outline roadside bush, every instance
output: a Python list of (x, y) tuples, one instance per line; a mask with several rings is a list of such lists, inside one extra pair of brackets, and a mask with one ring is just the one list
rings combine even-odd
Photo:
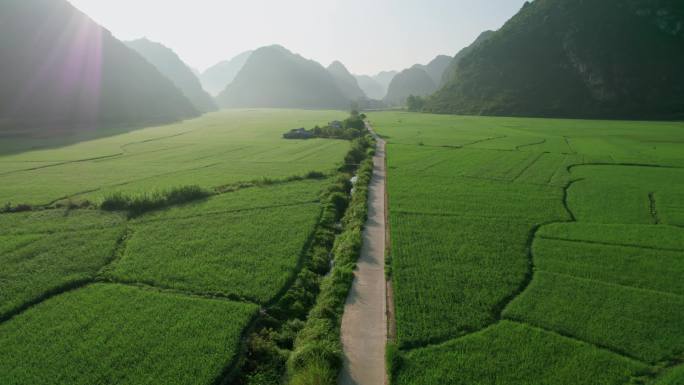
[(386, 361), (386, 365), (388, 377), (388, 382), (390, 383), (394, 382), (392, 380), (401, 367), (403, 361), (403, 357), (401, 351), (396, 343), (391, 342), (386, 345), (386, 350), (385, 355)]
[(347, 208), (348, 202), (348, 198), (344, 193), (340, 192), (335, 192), (330, 194), (328, 198), (330, 204), (332, 204), (335, 209), (338, 218), (342, 216)]
[(327, 176), (323, 173), (318, 171), (309, 171), (305, 176), (306, 179), (323, 179)]
[(354, 139), (352, 142), (352, 147), (348, 154), (345, 157), (345, 165), (357, 165), (363, 161), (367, 156), (367, 149), (372, 146), (372, 141), (371, 136), (367, 135)]

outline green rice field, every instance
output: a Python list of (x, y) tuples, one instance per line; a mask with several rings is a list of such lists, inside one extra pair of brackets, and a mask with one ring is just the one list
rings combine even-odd
[(37, 148), (18, 153), (14, 152), (0, 157), (0, 203), (43, 205), (65, 200), (98, 200), (115, 191), (132, 192), (148, 191), (191, 184), (209, 188), (265, 178), (279, 179), (314, 171), (330, 172), (338, 166), (348, 149), (348, 142), (333, 140), (286, 141), (282, 139), (282, 133), (292, 128), (309, 127), (345, 117), (345, 112), (323, 111), (261, 110), (227, 110), (176, 124), (131, 131), (122, 130), (121, 134), (89, 139), (57, 148), (49, 138), (3, 140), (3, 148)]
[(684, 123), (569, 120), (448, 116), (397, 112), (380, 112), (369, 114), (376, 131), (387, 140), (391, 273), (396, 319), (396, 340), (401, 357), (392, 369), (392, 383), (404, 385), (461, 384), (497, 385), (560, 384), (684, 384), (684, 291)]
[[(344, 111), (234, 110), (214, 113), (193, 120), (165, 126), (79, 134), (68, 141), (47, 137), (10, 139), (0, 146), (0, 281), (0, 383), (9, 385), (30, 384), (217, 384), (233, 378), (246, 350), (246, 337), (257, 319), (291, 287), (300, 271), (322, 215), (321, 193), (330, 186), (350, 147), (348, 140), (283, 140), (282, 133), (297, 127), (309, 127), (345, 117)], [(197, 186), (207, 193), (203, 199), (135, 214), (100, 209), (100, 203), (112, 196), (145, 196), (183, 186)]]
[[(351, 147), (349, 141), (330, 139), (284, 140), (281, 135), (292, 128), (309, 127), (345, 117), (345, 112), (289, 110), (224, 110), (192, 120), (158, 127), (83, 132), (71, 137), (14, 137), (0, 143), (0, 361), (0, 384), (229, 384), (248, 351), (270, 351), (246, 337), (269, 310), (306, 312), (318, 292), (316, 274), (303, 268), (314, 254), (327, 264), (328, 252), (316, 237), (334, 240), (334, 226), (322, 228), (326, 205), (322, 193), (341, 183), (335, 176)], [(600, 121), (446, 116), (393, 111), (368, 113), (374, 128), (387, 142), (390, 267), (398, 356), (391, 368), (391, 383), (401, 385), (461, 384), (466, 385), (684, 385), (684, 186), (684, 123)], [(102, 204), (113, 197), (143, 197), (185, 186), (197, 186), (203, 194), (195, 200), (138, 212), (104, 210)], [(281, 329), (296, 335), (298, 320)], [(263, 362), (284, 360), (267, 356)]]

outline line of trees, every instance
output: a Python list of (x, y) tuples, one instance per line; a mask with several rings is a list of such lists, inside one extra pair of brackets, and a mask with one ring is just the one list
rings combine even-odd
[(322, 138), (340, 139), (351, 140), (361, 137), (365, 134), (365, 121), (366, 115), (356, 110), (352, 110), (349, 117), (343, 121), (333, 121), (322, 127), (316, 126), (309, 130), (302, 128), (290, 130), (282, 136), (286, 139), (299, 139)]

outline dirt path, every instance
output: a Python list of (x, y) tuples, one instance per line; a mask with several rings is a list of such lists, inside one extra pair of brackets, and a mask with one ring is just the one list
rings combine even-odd
[(386, 383), (385, 357), (385, 347), (387, 338), (386, 291), (384, 270), (385, 244), (385, 142), (376, 136), (377, 142), (376, 154), (374, 158), (374, 172), (369, 186), (368, 219), (363, 235), (363, 245), (352, 287), (346, 301), (341, 330), (344, 355), (344, 364), (338, 383), (342, 385), (382, 385)]

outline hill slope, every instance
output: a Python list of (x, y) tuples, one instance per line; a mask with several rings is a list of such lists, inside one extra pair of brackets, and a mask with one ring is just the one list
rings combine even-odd
[(178, 56), (175, 52), (161, 44), (142, 38), (134, 41), (126, 42), (126, 45), (136, 51), (152, 64), (164, 75), (178, 87), (191, 102), (198, 111), (204, 112), (208, 112), (217, 110), (217, 106), (212, 98), (202, 87), (197, 77), (192, 71)]
[(386, 87), (383, 87), (383, 85), (376, 81), (373, 77), (365, 75), (355, 75), (358, 85), (369, 98), (377, 100), (382, 100), (386, 93)]
[(64, 0), (8, 0), (0, 3), (0, 56), (3, 62), (0, 74), (0, 119), (11, 125), (49, 126), (91, 126), (117, 124), (136, 124), (175, 120), (196, 116), (197, 112), (184, 95), (152, 65)]
[(417, 96), (426, 96), (431, 94), (437, 90), (437, 85), (427, 73), (420, 65), (416, 65), (399, 73), (393, 78), (389, 86), (387, 94), (384, 100), (388, 105), (404, 105), (408, 96), (412, 95)]
[(441, 86), (445, 85), (455, 78), (455, 73), (458, 66), (463, 57), (467, 56), (474, 49), (492, 36), (496, 32), (488, 30), (480, 34), (473, 43), (466, 47), (460, 50), (451, 60), (444, 72), (441, 80), (438, 84)]
[(426, 65), (418, 65), (428, 74), (435, 84), (440, 85), (443, 75), (445, 71), (449, 66), (453, 58), (445, 55), (439, 55), (429, 63)]
[(426, 109), (435, 112), (469, 114), (546, 116), (558, 117), (672, 119), (684, 117), (684, 2), (676, 0), (603, 0), (599, 2), (578, 0), (537, 0), (528, 4), (486, 42), (465, 56), (458, 65), (456, 79), (451, 81), (428, 102)]
[(384, 89), (386, 94), (387, 89), (389, 85), (393, 79), (398, 73), (398, 71), (397, 71), (391, 70), (393, 71), (383, 71), (379, 73), (372, 77), (375, 81), (379, 83)]
[(349, 99), (344, 96), (337, 86), (334, 79), (326, 69), (318, 63), (294, 54), (280, 46), (271, 46), (258, 49), (249, 58), (242, 69), (231, 84), (216, 98), (222, 107), (265, 107), (288, 108), (320, 108), (345, 109), (349, 107), (350, 103)]
[(231, 83), (242, 68), (253, 51), (246, 51), (227, 61), (223, 61), (211, 67), (203, 72), (200, 76), (200, 80), (205, 90), (213, 95), (218, 95)]
[(326, 69), (332, 76), (340, 90), (349, 100), (357, 100), (365, 98), (367, 96), (360, 87), (356, 79), (340, 61), (335, 61)]

